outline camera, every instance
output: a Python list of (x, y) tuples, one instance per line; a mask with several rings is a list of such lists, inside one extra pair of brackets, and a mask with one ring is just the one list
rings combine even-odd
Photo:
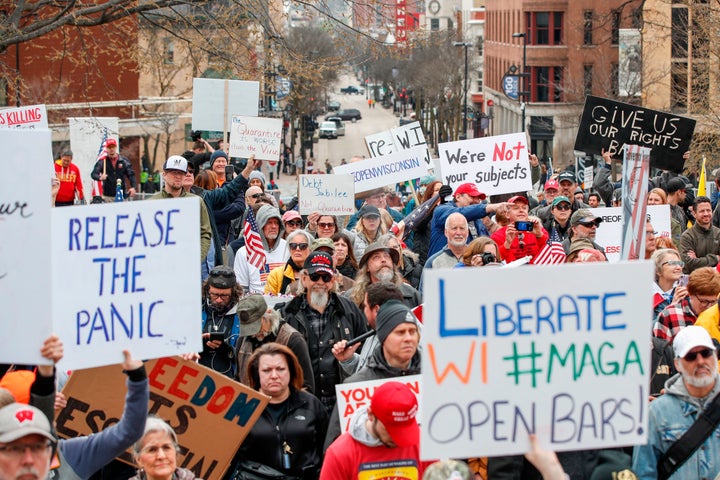
[(494, 263), (497, 263), (497, 260), (494, 254), (490, 252), (483, 252), (481, 256), (483, 266)]
[(192, 130), (190, 135), (192, 140), (194, 141), (198, 141), (202, 138), (202, 134), (201, 131), (197, 130), (193, 131)]
[(527, 221), (516, 221), (515, 224), (515, 229), (520, 232), (529, 232), (533, 230), (534, 226), (533, 222)]

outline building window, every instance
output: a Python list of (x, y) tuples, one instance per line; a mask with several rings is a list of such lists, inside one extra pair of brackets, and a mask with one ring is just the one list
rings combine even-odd
[(587, 95), (592, 95), (592, 85), (593, 65), (584, 65), (584, 93), (587, 97)]
[(593, 45), (593, 12), (589, 10), (584, 11), (584, 18), (583, 37), (584, 45)]
[(482, 58), (483, 54), (483, 48), (484, 38), (481, 36), (476, 37), (477, 56)]
[(163, 60), (164, 64), (170, 65), (174, 64), (174, 40), (171, 38), (163, 38)]
[(527, 40), (528, 44), (537, 45), (561, 45), (563, 42), (563, 12), (526, 12), (526, 23), (530, 34)]
[(482, 92), (483, 90), (483, 71), (478, 69), (477, 74), (477, 87), (476, 91), (478, 92)]
[(562, 102), (562, 67), (532, 67), (530, 81), (531, 82), (530, 89), (531, 97), (530, 101), (535, 102)]
[(431, 18), (430, 21), (430, 27), (431, 31), (439, 31), (440, 27), (440, 23), (438, 18)]
[(691, 113), (707, 113), (710, 107), (709, 98), (709, 84), (710, 80), (708, 63), (694, 62), (692, 66), (691, 91), (690, 93), (691, 103)]
[(671, 58), (687, 58), (688, 44), (688, 13), (687, 8), (672, 8), (671, 21)]
[(611, 41), (612, 45), (619, 45), (619, 33), (621, 17), (621, 11), (616, 10), (612, 12), (611, 27)]
[(687, 74), (687, 64), (682, 62), (673, 62), (671, 69), (671, 110), (674, 112), (685, 112), (687, 109), (687, 93), (688, 89)]

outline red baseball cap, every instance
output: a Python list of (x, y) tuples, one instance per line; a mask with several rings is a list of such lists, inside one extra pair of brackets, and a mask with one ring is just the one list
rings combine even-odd
[(515, 202), (523, 203), (527, 205), (529, 205), (529, 203), (528, 199), (524, 196), (520, 195), (518, 195), (511, 197), (508, 201), (508, 203), (517, 203)]
[(416, 420), (418, 405), (417, 398), (407, 385), (396, 381), (389, 381), (377, 388), (372, 396), (370, 408), (375, 417), (381, 422), (396, 445), (402, 447), (417, 445), (419, 441), (419, 427)]
[(552, 189), (559, 190), (559, 182), (555, 179), (550, 179), (545, 182), (544, 186), (544, 190)]
[(474, 183), (465, 183), (458, 186), (453, 196), (457, 196), (461, 194), (467, 194), (473, 197), (479, 197), (482, 201), (486, 198), (485, 194), (479, 191)]
[(117, 146), (117, 140), (113, 138), (108, 138), (105, 143), (106, 148), (107, 147), (112, 146)]

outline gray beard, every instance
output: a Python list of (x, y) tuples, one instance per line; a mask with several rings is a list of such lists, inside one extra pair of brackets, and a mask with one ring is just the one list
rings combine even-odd
[(322, 292), (314, 290), (310, 292), (309, 304), (314, 308), (319, 309), (324, 309), (329, 302), (329, 294), (326, 290)]
[(378, 272), (377, 272), (375, 276), (379, 282), (388, 282), (392, 281), (394, 276), (394, 272), (392, 270), (388, 269), (383, 269)]

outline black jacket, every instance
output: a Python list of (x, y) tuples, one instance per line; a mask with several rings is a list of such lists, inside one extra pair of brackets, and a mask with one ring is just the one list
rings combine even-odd
[(103, 162), (105, 165), (107, 180), (103, 181), (102, 194), (104, 196), (114, 197), (116, 193), (117, 181), (119, 178), (122, 182), (123, 193), (126, 193), (126, 188), (125, 179), (126, 177), (131, 187), (137, 189), (137, 183), (131, 163), (126, 157), (119, 155), (114, 169), (111, 161), (105, 157), (97, 161), (91, 174), (92, 180), (99, 180), (103, 172)]

